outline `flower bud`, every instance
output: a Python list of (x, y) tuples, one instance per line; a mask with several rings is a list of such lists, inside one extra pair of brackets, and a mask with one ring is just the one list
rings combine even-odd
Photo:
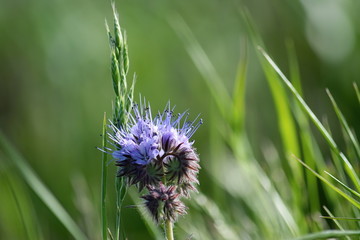
[(180, 194), (176, 192), (176, 186), (171, 186), (167, 187), (161, 183), (160, 183), (158, 187), (148, 186), (149, 194), (142, 196), (143, 199), (145, 199), (145, 205), (148, 210), (155, 221), (159, 223), (163, 221), (170, 220), (171, 222), (175, 222), (178, 216), (186, 214), (186, 207), (179, 199)]

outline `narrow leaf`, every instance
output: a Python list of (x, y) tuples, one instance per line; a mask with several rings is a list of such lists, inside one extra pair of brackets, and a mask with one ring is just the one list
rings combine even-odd
[(308, 106), (291, 83), (281, 71), (275, 63), (263, 49), (259, 46), (259, 50), (263, 56), (278, 74), (281, 78), (285, 84), (299, 102), (303, 109), (308, 115), (323, 136), (334, 153), (344, 162), (346, 171), (358, 190), (360, 190), (360, 180), (351, 164), (344, 154), (339, 150), (335, 142), (331, 136), (322, 124)]
[(338, 179), (326, 171), (324, 171), (324, 172), (334, 179), (334, 180), (340, 184), (350, 192), (354, 194), (355, 195), (360, 198), (360, 193), (357, 192), (346, 185)]
[(241, 55), (238, 67), (236, 78), (234, 85), (233, 100), (233, 124), (234, 124), (233, 128), (235, 132), (240, 133), (243, 127), (244, 122), (245, 110), (245, 87), (247, 72), (248, 59), (247, 46), (247, 39), (244, 39), (241, 49)]
[(210, 91), (213, 96), (218, 107), (223, 115), (224, 116), (229, 117), (226, 115), (230, 112), (227, 106), (231, 106), (231, 99), (225, 87), (221, 78), (213, 65), (203, 49), (198, 42), (188, 26), (185, 22), (179, 15), (173, 14), (169, 20), (170, 24), (175, 31), (178, 35), (183, 41), (185, 45), (187, 51), (189, 55), (199, 71), (206, 83)]
[(319, 216), (322, 218), (326, 219), (339, 220), (354, 221), (360, 221), (360, 218), (354, 218), (344, 217), (340, 217), (324, 216)]
[(331, 183), (326, 179), (318, 173), (311, 168), (309, 166), (299, 159), (295, 157), (296, 160), (298, 161), (305, 167), (309, 170), (322, 181), (335, 191), (340, 195), (342, 196), (356, 207), (360, 209), (360, 203), (356, 200)]
[(344, 116), (338, 106), (335, 100), (332, 95), (328, 89), (326, 89), (326, 91), (331, 101), (336, 114), (341, 124), (345, 131), (348, 135), (357, 155), (358, 159), (360, 159), (360, 147), (358, 142), (355, 136), (351, 130)]
[[(257, 54), (269, 86), (272, 94), (277, 113), (278, 123), (283, 145), (287, 156), (291, 156), (291, 154), (300, 155), (299, 145), (298, 140), (295, 123), (294, 119), (291, 113), (290, 105), (289, 100), (281, 81), (275, 71), (257, 51)], [(245, 10), (241, 12), (251, 37), (252, 41), (255, 46), (264, 46), (263, 42), (258, 32), (248, 11)], [(292, 180), (293, 184), (292, 185), (293, 189), (297, 188), (302, 181), (301, 171), (298, 165), (291, 161), (284, 162), (285, 167), (289, 166), (292, 172), (289, 176)], [(294, 197), (295, 201), (300, 201), (299, 191), (294, 191), (295, 195)]]
[[(323, 206), (324, 210), (330, 215), (330, 217), (326, 217), (320, 216), (322, 218), (329, 219), (333, 220), (336, 225), (337, 225), (340, 230), (344, 231), (344, 229), (338, 221), (339, 220), (341, 219), (339, 219), (334, 217), (334, 216), (329, 209), (325, 206)], [(348, 236), (345, 237), (349, 240), (350, 240), (352, 239)]]
[(356, 83), (354, 81), (353, 85), (356, 93), (357, 98), (359, 102), (360, 105), (360, 92)]
[(296, 240), (314, 240), (325, 239), (342, 237), (349, 236), (360, 236), (360, 231), (346, 230), (343, 231), (339, 230), (328, 230), (320, 232), (310, 234), (297, 238), (293, 239)]

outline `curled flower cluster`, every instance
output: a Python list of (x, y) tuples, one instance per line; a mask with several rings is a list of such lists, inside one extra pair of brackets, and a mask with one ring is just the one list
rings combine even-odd
[(116, 165), (119, 166), (118, 177), (124, 177), (129, 185), (137, 185), (140, 191), (145, 187), (149, 190), (149, 194), (141, 197), (147, 201), (145, 204), (156, 221), (168, 220), (175, 221), (177, 215), (182, 215), (186, 213), (184, 204), (178, 199), (182, 196), (189, 197), (189, 193), (196, 190), (195, 184), (198, 184), (197, 175), (200, 169), (198, 156), (193, 146), (193, 141), (189, 140), (202, 123), (202, 120), (187, 121), (188, 115), (187, 111), (181, 114), (174, 115), (169, 103), (163, 112), (158, 114), (152, 119), (150, 107), (140, 107), (134, 104), (133, 113), (129, 115), (129, 123), (124, 127), (120, 129), (112, 125), (113, 132), (110, 137), (116, 147), (112, 154), (116, 161)]
[(176, 192), (176, 186), (172, 185), (167, 187), (160, 183), (159, 187), (148, 186), (149, 194), (142, 196), (142, 198), (146, 200), (145, 204), (151, 214), (156, 222), (159, 222), (161, 218), (165, 218), (171, 220), (172, 222), (176, 221), (177, 215), (182, 215), (186, 214), (186, 207), (179, 199), (180, 194)]

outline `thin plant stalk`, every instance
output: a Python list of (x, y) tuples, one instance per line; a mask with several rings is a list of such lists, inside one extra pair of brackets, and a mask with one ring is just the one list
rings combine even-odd
[(353, 84), (356, 94), (359, 104), (360, 102), (360, 92), (358, 87), (356, 83), (354, 82)]
[(26, 222), (25, 218), (24, 213), (22, 210), (22, 207), (19, 201), (19, 199), (16, 193), (16, 191), (14, 187), (13, 188), (12, 183), (5, 174), (5, 179), (8, 183), (11, 193), (12, 196), (15, 201), (15, 202), (17, 209), (18, 213), (20, 216), (21, 222), (24, 227), (26, 234), (29, 239), (35, 239), (34, 236), (31, 235), (31, 231), (27, 225)]
[(337, 238), (349, 236), (358, 236), (360, 235), (360, 231), (356, 230), (327, 230), (325, 231), (319, 232), (306, 235), (303, 236), (292, 240), (311, 240), (328, 239), (333, 238), (331, 239)]
[(115, 239), (118, 240), (120, 239), (120, 230), (121, 212), (121, 208), (122, 204), (121, 203), (119, 194), (120, 178), (116, 178), (115, 182), (116, 190), (116, 224), (115, 235)]
[(337, 104), (331, 93), (327, 88), (326, 91), (330, 99), (336, 114), (342, 126), (350, 139), (351, 143), (352, 143), (355, 150), (355, 152), (358, 158), (360, 159), (360, 147), (358, 142), (355, 136), (351, 130), (345, 118)]
[[(333, 221), (337, 226), (340, 230), (345, 231), (345, 230), (339, 222), (338, 220), (342, 220), (337, 218), (336, 218), (326, 206), (323, 206), (323, 208), (327, 213), (330, 217), (328, 218), (329, 217), (325, 217), (323, 216), (322, 218), (332, 219)], [(348, 236), (345, 236), (347, 240), (351, 240), (352, 239)]]
[[(173, 225), (170, 219), (167, 219), (165, 222), (165, 231), (166, 239), (169, 240), (174, 240), (173, 229)], [(164, 164), (162, 167), (163, 175), (162, 180), (164, 185), (165, 183), (165, 186), (167, 181), (166, 178)]]
[(172, 220), (166, 220), (165, 227), (166, 235), (166, 239), (169, 240), (174, 240), (173, 229), (173, 225), (171, 221)]
[[(107, 169), (107, 165), (106, 167), (107, 161), (107, 153), (103, 151), (102, 156), (102, 169), (101, 190), (101, 212), (102, 232), (102, 238), (103, 240), (107, 240), (107, 229), (106, 208), (106, 197)], [(104, 113), (103, 125), (102, 132), (102, 149), (106, 149), (106, 124), (107, 120), (106, 117), (106, 113)]]
[(124, 183), (122, 178), (118, 178), (118, 176), (115, 180), (116, 192), (116, 224), (115, 235), (115, 239), (118, 240), (120, 239), (120, 235), (121, 219), (121, 213), (122, 205), (124, 198), (126, 194), (126, 186), (124, 186)]
[(355, 185), (357, 190), (360, 190), (360, 180), (355, 171), (355, 170), (347, 158), (339, 149), (337, 145), (329, 133), (318, 119), (305, 102), (294, 87), (281, 71), (275, 63), (261, 47), (258, 47), (258, 49), (263, 56), (278, 74), (285, 84), (288, 89), (292, 92), (298, 102), (299, 102), (303, 109), (307, 114), (318, 129), (325, 139), (333, 152), (344, 162), (345, 169), (349, 177)]
[[(113, 13), (114, 17), (114, 37), (110, 32), (110, 30), (106, 22), (106, 28), (110, 42), (111, 58), (111, 72), (114, 90), (116, 96), (114, 104), (113, 115), (113, 123), (116, 127), (120, 128), (126, 125), (127, 119), (127, 115), (132, 105), (135, 78), (133, 81), (133, 85), (129, 88), (127, 86), (127, 82), (126, 77), (128, 72), (129, 66), (128, 51), (126, 39), (126, 35), (124, 35), (120, 26), (118, 14), (115, 8), (115, 3), (112, 2)], [(121, 178), (116, 178), (115, 182), (116, 194), (116, 216), (115, 239), (119, 240), (120, 238), (121, 207), (126, 194), (127, 187), (124, 180)]]

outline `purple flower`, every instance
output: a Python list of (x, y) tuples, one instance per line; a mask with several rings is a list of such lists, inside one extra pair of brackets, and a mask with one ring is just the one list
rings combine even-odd
[(179, 199), (180, 194), (176, 192), (176, 186), (172, 186), (166, 187), (160, 182), (158, 187), (148, 186), (149, 194), (142, 196), (143, 199), (145, 199), (145, 205), (149, 211), (154, 220), (158, 223), (162, 221), (169, 220), (175, 222), (178, 216), (178, 215), (182, 215), (186, 214), (186, 207)]
[(198, 163), (199, 159), (193, 147), (193, 141), (189, 140), (202, 123), (202, 120), (198, 121), (187, 121), (188, 115), (187, 111), (179, 115), (174, 115), (169, 103), (166, 107), (162, 113), (158, 113), (154, 119), (152, 117), (150, 107), (142, 107), (135, 104), (133, 108), (133, 114), (129, 114), (129, 122), (124, 128), (119, 129), (112, 125), (113, 132), (110, 137), (116, 147), (112, 154), (116, 160), (116, 164), (119, 168), (118, 176), (126, 177), (129, 184), (137, 184), (141, 190), (144, 186), (153, 185), (158, 186), (163, 177), (170, 184), (176, 184), (181, 194), (188, 196), (189, 190), (195, 190), (194, 184), (198, 184), (197, 175), (200, 168)]

